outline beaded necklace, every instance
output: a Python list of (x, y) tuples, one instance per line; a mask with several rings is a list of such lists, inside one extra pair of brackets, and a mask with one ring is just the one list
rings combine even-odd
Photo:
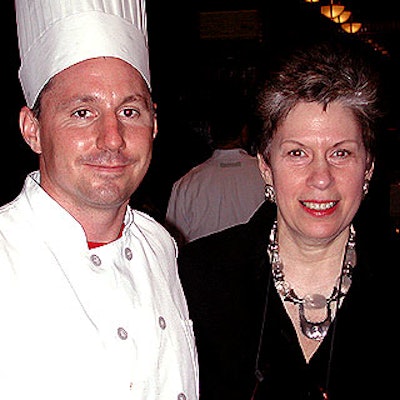
[[(306, 295), (302, 298), (299, 297), (289, 283), (284, 279), (283, 264), (280, 259), (278, 242), (277, 241), (277, 221), (275, 221), (270, 234), (268, 248), (267, 250), (272, 268), (273, 281), (278, 292), (282, 297), (284, 301), (290, 302), (299, 306), (299, 320), (302, 333), (307, 337), (314, 340), (321, 341), (326, 335), (332, 320), (332, 316), (331, 303), (336, 302), (336, 310), (340, 305), (340, 301), (347, 293), (351, 285), (353, 268), (356, 264), (355, 237), (355, 231), (353, 225), (350, 226), (350, 234), (346, 246), (346, 250), (340, 275), (337, 280), (332, 292), (328, 298), (320, 294), (315, 293)], [(323, 320), (314, 322), (306, 318), (305, 310), (316, 309), (321, 309), (326, 308), (325, 318)]]

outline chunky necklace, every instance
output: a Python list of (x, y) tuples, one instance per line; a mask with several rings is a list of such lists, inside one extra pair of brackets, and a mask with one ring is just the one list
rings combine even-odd
[[(277, 221), (275, 221), (270, 234), (268, 249), (268, 253), (272, 269), (273, 280), (278, 293), (282, 296), (284, 301), (290, 302), (299, 306), (299, 317), (302, 333), (307, 337), (314, 340), (321, 341), (326, 335), (332, 319), (331, 303), (336, 302), (336, 309), (339, 307), (341, 299), (345, 296), (349, 289), (351, 284), (353, 268), (356, 264), (355, 237), (355, 231), (353, 225), (350, 226), (350, 234), (346, 246), (346, 250), (340, 275), (334, 287), (332, 292), (328, 298), (320, 294), (309, 294), (302, 298), (298, 297), (293, 289), (288, 282), (284, 280), (283, 266), (279, 254), (279, 248), (277, 240)], [(305, 309), (321, 309), (326, 308), (326, 317), (321, 321), (313, 322), (307, 319), (305, 313)]]

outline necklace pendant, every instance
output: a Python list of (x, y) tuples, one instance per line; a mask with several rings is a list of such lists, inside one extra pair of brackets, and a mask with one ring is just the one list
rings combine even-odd
[(321, 341), (326, 335), (328, 330), (331, 323), (331, 311), (329, 305), (326, 305), (327, 314), (325, 319), (321, 321), (316, 322), (312, 322), (307, 319), (304, 312), (304, 304), (299, 304), (299, 317), (301, 329), (303, 334), (307, 337), (313, 340)]
[[(289, 283), (285, 281), (283, 270), (283, 264), (280, 258), (279, 251), (279, 246), (277, 240), (277, 220), (275, 220), (270, 234), (267, 251), (269, 256), (275, 288), (284, 301), (290, 302), (299, 306), (299, 319), (302, 333), (307, 337), (313, 340), (321, 341), (326, 335), (332, 320), (331, 311), (331, 303), (336, 302), (336, 311), (338, 310), (344, 297), (347, 293), (350, 287), (352, 280), (352, 273), (356, 263), (355, 236), (355, 231), (353, 225), (350, 225), (350, 231), (348, 240), (346, 245), (344, 258), (340, 275), (337, 282), (333, 288), (331, 295), (327, 299), (322, 295), (316, 293), (307, 295), (303, 298), (299, 298)], [(304, 310), (307, 309), (321, 310), (326, 308), (326, 316), (324, 320), (315, 322), (310, 321), (306, 318)]]
[(315, 294), (305, 295), (303, 304), (305, 309), (321, 309), (327, 306), (327, 300), (323, 295), (317, 294)]

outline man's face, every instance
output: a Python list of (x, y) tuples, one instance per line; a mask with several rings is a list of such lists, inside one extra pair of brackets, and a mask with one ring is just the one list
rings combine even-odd
[(156, 134), (156, 120), (149, 91), (140, 74), (130, 65), (119, 59), (109, 57), (86, 60), (71, 67), (56, 75), (42, 94), (40, 115), (35, 134), (35, 145), (30, 144), (33, 150), (40, 154), (41, 185), (47, 193), (72, 213), (89, 208), (114, 208), (127, 204), (132, 193), (137, 189), (148, 169), (151, 160), (153, 140)]

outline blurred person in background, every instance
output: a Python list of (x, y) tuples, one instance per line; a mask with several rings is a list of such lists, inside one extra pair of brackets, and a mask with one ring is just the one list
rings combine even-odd
[(166, 225), (180, 245), (240, 223), (247, 222), (264, 200), (264, 184), (258, 167), (257, 158), (249, 153), (251, 146), (249, 139), (249, 107), (244, 96), (237, 91), (226, 88), (220, 89), (211, 106), (209, 125), (211, 144), (213, 151), (211, 157), (190, 170), (173, 184), (166, 212)]

